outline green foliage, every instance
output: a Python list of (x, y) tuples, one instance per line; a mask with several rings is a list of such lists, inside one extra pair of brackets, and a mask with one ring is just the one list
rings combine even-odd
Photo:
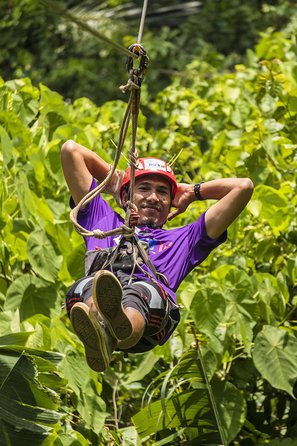
[[(186, 75), (178, 72), (169, 86), (160, 92), (152, 104), (144, 94), (138, 130), (139, 151), (170, 159), (181, 152), (174, 165), (178, 178), (193, 182), (225, 176), (251, 177), (256, 188), (249, 206), (229, 230), (228, 242), (212, 254), (180, 287), (178, 298), (184, 305), (181, 322), (174, 336), (164, 345), (146, 354), (124, 357), (117, 352), (109, 369), (100, 376), (86, 366), (83, 346), (73, 332), (62, 305), (67, 288), (82, 274), (84, 245), (69, 221), (69, 198), (60, 165), (60, 147), (69, 137), (101, 154), (108, 162), (112, 162), (125, 102), (119, 101), (106, 102), (99, 108), (90, 99), (80, 98), (70, 104), (43, 84), (35, 87), (28, 78), (0, 82), (0, 123), (2, 182), (0, 188), (0, 223), (1, 239), (0, 262), (0, 409), (1, 413), (0, 442), (17, 445), (21, 434), (23, 441), (48, 446), (113, 445), (219, 444), (218, 420), (229, 445), (293, 444), (297, 436), (296, 397), (296, 329), (297, 243), (296, 206), (297, 160), (296, 156), (297, 68), (294, 56), (295, 44), (293, 24), (282, 32), (266, 31), (254, 49), (247, 52), (245, 63), (234, 66), (234, 72), (218, 71), (205, 60), (195, 59), (188, 65)], [(186, 213), (173, 220), (171, 227), (189, 223), (212, 203), (196, 202)], [(215, 415), (197, 350), (198, 339), (207, 377), (211, 384), (219, 419)], [(123, 156), (119, 166), (124, 169), (126, 162)], [(130, 147), (127, 141), (124, 156)]]
[(294, 397), (293, 388), (297, 378), (295, 364), (296, 364), (297, 348), (297, 342), (296, 337), (285, 331), (271, 326), (264, 326), (263, 330), (256, 336), (253, 355), (253, 359), (256, 367), (261, 373), (263, 377), (269, 381), (272, 386), (286, 391)]
[(183, 35), (186, 36), (192, 35), (196, 41), (200, 39), (212, 44), (218, 52), (225, 54), (236, 53), (241, 53), (254, 46), (258, 39), (259, 32), (272, 25), (277, 29), (285, 23), (288, 16), (294, 7), (293, 3), (289, 1), (257, 0), (251, 0), (248, 2), (242, 2), (239, 0), (219, 0), (215, 2), (207, 0), (202, 3), (199, 13), (190, 18), (183, 26)]
[[(84, 95), (100, 105), (111, 98), (121, 98), (122, 94), (118, 87), (126, 81), (125, 57), (103, 41), (87, 33), (75, 24), (65, 18), (55, 4), (68, 9), (82, 21), (116, 43), (126, 48), (136, 41), (143, 0), (128, 0), (97, 2), (86, 0), (61, 0), (42, 2), (35, 0), (0, 0), (2, 15), (0, 26), (2, 36), (0, 58), (0, 73), (7, 79), (30, 77), (36, 86), (40, 81), (72, 101)], [(295, 0), (251, 0), (245, 3), (238, 0), (206, 0), (202, 2), (182, 2), (175, 0), (150, 0), (147, 13), (145, 32), (143, 42), (151, 60), (151, 80), (146, 87), (150, 95), (154, 95), (163, 87), (169, 84), (171, 73), (175, 71), (185, 71), (188, 64), (197, 56), (219, 69), (239, 61), (247, 48), (251, 48), (257, 42), (259, 33), (271, 25), (278, 30), (288, 22), (295, 10)], [(192, 3), (196, 3), (195, 14), (191, 9)], [(219, 52), (228, 56), (226, 62)]]
[[(1, 405), (0, 409), (1, 417), (0, 439), (2, 444), (9, 445), (18, 444), (31, 445), (33, 440), (35, 445), (41, 445), (44, 439), (48, 437), (49, 433), (57, 424), (62, 415), (57, 412), (58, 404), (58, 395), (54, 390), (44, 387), (37, 378), (37, 369), (36, 364), (30, 356), (24, 354), (11, 351), (2, 347), (0, 357), (0, 383)], [(43, 359), (43, 365), (49, 372), (52, 368), (51, 363)], [(53, 387), (52, 382), (48, 383)]]

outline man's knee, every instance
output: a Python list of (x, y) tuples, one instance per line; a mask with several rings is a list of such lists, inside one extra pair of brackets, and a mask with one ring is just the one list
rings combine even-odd
[(68, 316), (70, 317), (70, 313), (71, 309), (75, 303), (80, 302), (85, 302), (92, 294), (93, 277), (89, 276), (90, 277), (84, 277), (75, 282), (66, 293), (66, 308)]

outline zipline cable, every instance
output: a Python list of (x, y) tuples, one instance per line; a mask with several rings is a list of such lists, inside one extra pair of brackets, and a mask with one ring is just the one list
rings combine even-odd
[(79, 19), (68, 11), (64, 9), (63, 15), (64, 13), (64, 16), (80, 26), (81, 28), (85, 30), (107, 43), (115, 49), (130, 57), (137, 58), (136, 54), (131, 55), (131, 53), (129, 50), (114, 42), (113, 41), (97, 31), (97, 30), (93, 28), (86, 23)]
[(114, 42), (110, 39), (96, 30), (96, 29), (92, 27), (82, 20), (70, 12), (65, 8), (61, 7), (61, 5), (56, 2), (52, 0), (40, 0), (41, 5), (42, 4), (50, 10), (54, 12), (54, 14), (63, 16), (67, 19), (74, 23), (84, 30), (88, 32), (106, 43), (111, 46), (118, 51), (126, 55), (135, 59), (137, 58), (137, 55), (133, 53), (133, 54), (127, 49), (119, 44)]
[(138, 35), (137, 43), (141, 44), (142, 40), (142, 38), (144, 27), (145, 20), (147, 8), (148, 2), (148, 0), (144, 0), (142, 11), (141, 19), (140, 24)]

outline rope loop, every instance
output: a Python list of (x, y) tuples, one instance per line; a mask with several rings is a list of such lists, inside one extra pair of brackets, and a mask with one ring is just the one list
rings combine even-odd
[(131, 211), (131, 209), (134, 210), (136, 212), (138, 212), (138, 209), (136, 205), (130, 201), (127, 201), (126, 206), (128, 206)]
[(135, 81), (135, 79), (137, 83), (137, 78), (132, 80), (133, 79), (129, 78), (126, 85), (123, 85), (119, 87), (122, 92), (125, 93), (128, 91), (138, 90), (140, 87)]

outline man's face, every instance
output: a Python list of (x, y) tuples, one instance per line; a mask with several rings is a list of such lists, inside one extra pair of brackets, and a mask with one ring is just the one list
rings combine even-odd
[[(141, 225), (146, 225), (152, 228), (160, 228), (166, 222), (168, 214), (170, 210), (171, 200), (171, 188), (170, 184), (166, 179), (154, 174), (150, 174), (142, 177), (136, 178), (135, 187), (135, 193), (134, 202), (138, 209), (138, 212), (140, 216), (138, 224)], [(123, 202), (125, 203), (128, 198), (128, 194), (125, 190), (123, 193)]]

